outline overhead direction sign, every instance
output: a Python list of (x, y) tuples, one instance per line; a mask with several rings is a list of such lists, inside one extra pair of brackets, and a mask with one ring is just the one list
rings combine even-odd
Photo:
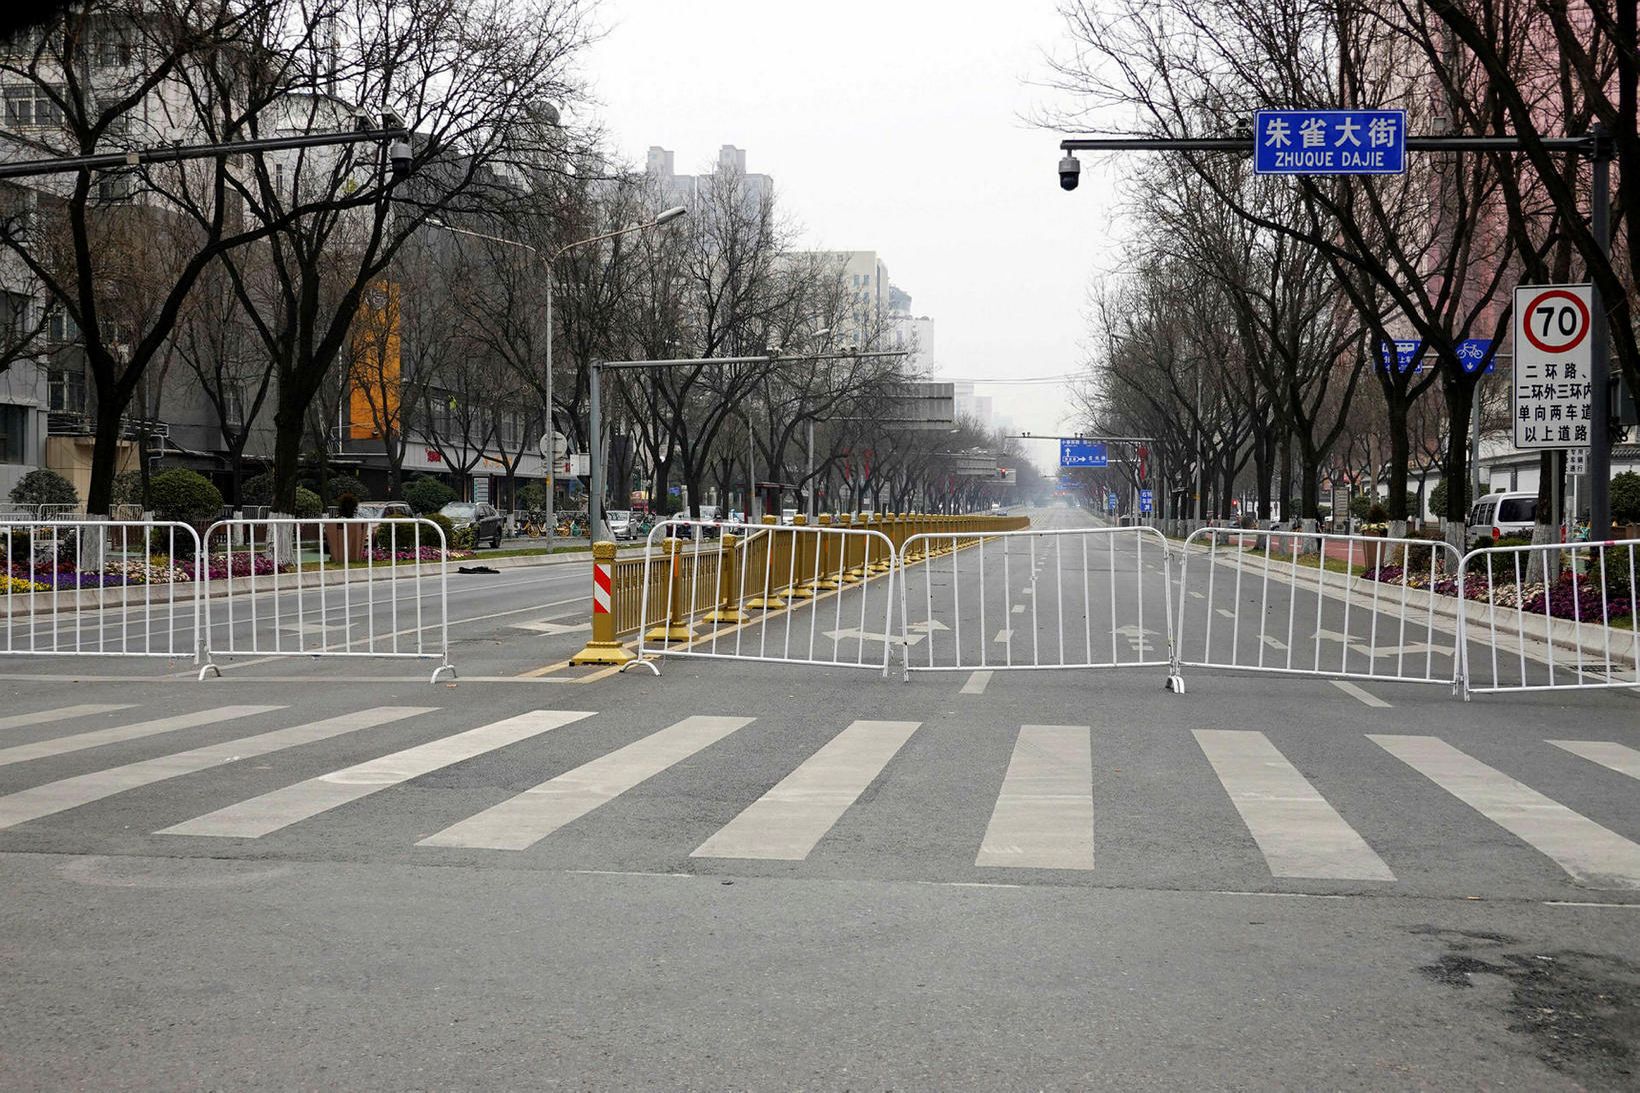
[(1406, 112), (1398, 110), (1266, 110), (1257, 112), (1255, 136), (1255, 172), (1259, 174), (1322, 175), (1397, 174), (1405, 172)]
[(1103, 468), (1109, 466), (1106, 444), (1080, 439), (1065, 438), (1060, 440), (1060, 466), (1065, 468), (1074, 467), (1092, 467)]
[(1592, 343), (1589, 337), (1593, 302), (1592, 286), (1586, 285), (1525, 285), (1516, 287), (1514, 301), (1515, 368), (1512, 413), (1514, 447), (1530, 450), (1588, 447), (1591, 437), (1592, 407)]

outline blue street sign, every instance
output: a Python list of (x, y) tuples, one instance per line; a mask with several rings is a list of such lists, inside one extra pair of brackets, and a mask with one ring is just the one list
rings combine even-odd
[(1255, 173), (1262, 174), (1327, 175), (1399, 174), (1405, 171), (1405, 111), (1395, 110), (1266, 110), (1257, 112), (1255, 135)]
[(1079, 439), (1060, 439), (1060, 467), (1094, 467), (1103, 468), (1108, 466), (1107, 453), (1105, 444)]
[(1141, 489), (1139, 492), (1139, 512), (1146, 514), (1151, 513), (1153, 506), (1153, 491), (1149, 489)]
[(1058, 488), (1062, 490), (1074, 490), (1077, 484), (1074, 477), (1062, 474), (1058, 476)]
[(1107, 511), (1112, 512), (1117, 511), (1118, 505), (1118, 498), (1116, 493), (1112, 492), (1108, 492), (1106, 498), (1106, 505)]
[[(1458, 343), (1455, 352), (1465, 371), (1469, 373), (1475, 372), (1482, 360), (1487, 360), (1486, 373), (1493, 373), (1496, 369), (1496, 359), (1491, 357), (1492, 339), (1482, 338), (1471, 338)], [(1418, 359), (1422, 344), (1419, 340), (1398, 340), (1393, 343), (1397, 370), (1405, 372), (1410, 368), (1416, 373), (1421, 373), (1427, 361)], [(1387, 345), (1379, 343), (1380, 367), (1389, 367), (1390, 350)]]

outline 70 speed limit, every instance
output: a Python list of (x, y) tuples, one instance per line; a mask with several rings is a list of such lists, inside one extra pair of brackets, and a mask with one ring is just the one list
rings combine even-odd
[(1591, 285), (1523, 285), (1516, 288), (1514, 300), (1515, 367), (1512, 411), (1514, 444), (1517, 449), (1582, 448), (1590, 442), (1592, 345), (1590, 340), (1592, 292)]

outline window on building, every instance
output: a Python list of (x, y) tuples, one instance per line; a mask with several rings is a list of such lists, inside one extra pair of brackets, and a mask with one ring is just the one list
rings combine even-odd
[(34, 128), (54, 126), (61, 123), (61, 111), (48, 88), (34, 85), (25, 85), (5, 88), (5, 123), (8, 128)]
[(76, 323), (61, 308), (53, 310), (46, 323), (46, 338), (49, 343), (56, 345), (70, 344), (79, 341), (80, 333)]
[(0, 299), (0, 349), (8, 350), (14, 348), (27, 339), (31, 332), (28, 322), (31, 299), (27, 294), (6, 291)]
[(28, 407), (8, 404), (0, 404), (0, 463), (20, 464), (26, 461), (26, 433), (28, 414)]
[(30, 226), (35, 203), (34, 192), (13, 183), (0, 183), (0, 217), (12, 231), (19, 233), (26, 232)]
[(84, 413), (86, 406), (86, 387), (84, 371), (78, 368), (52, 369), (48, 374), (48, 405), (51, 412), (70, 413)]
[(119, 203), (128, 200), (131, 194), (131, 175), (124, 171), (106, 171), (98, 173), (96, 187), (96, 200), (103, 204)]
[(130, 67), (134, 58), (133, 50), (130, 42), (117, 28), (100, 27), (96, 35), (91, 52), (95, 64), (100, 67)]

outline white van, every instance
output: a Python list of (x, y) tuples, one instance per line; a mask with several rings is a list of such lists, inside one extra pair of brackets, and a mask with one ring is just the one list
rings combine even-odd
[(1502, 537), (1514, 535), (1531, 537), (1535, 523), (1537, 494), (1525, 492), (1497, 492), (1487, 494), (1476, 502), (1469, 515), (1471, 545), (1486, 546)]

